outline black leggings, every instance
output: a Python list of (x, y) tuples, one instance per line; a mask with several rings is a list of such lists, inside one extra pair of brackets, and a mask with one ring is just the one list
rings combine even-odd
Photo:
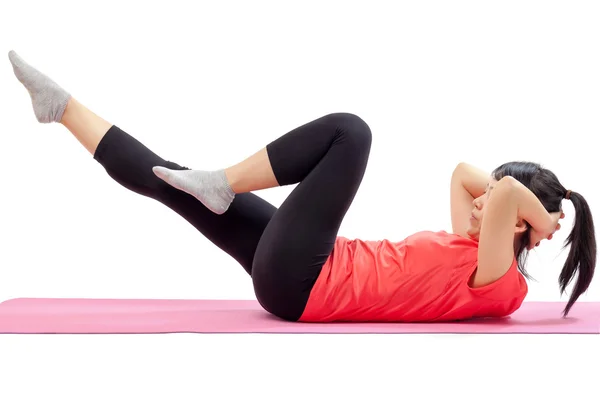
[(116, 126), (112, 126), (100, 142), (93, 156), (114, 180), (130, 190), (161, 202), (187, 220), (209, 240), (236, 260), (251, 275), (257, 300), (265, 310), (283, 319), (297, 321), (303, 313), (313, 286), (325, 262), (331, 253), (342, 221), (357, 192), (366, 168), (371, 146), (371, 130), (362, 119), (352, 114), (333, 113), (296, 128), (267, 145), (267, 152), (279, 186), (300, 183), (278, 209), (253, 193), (237, 194), (229, 209), (222, 215), (214, 214), (192, 196), (169, 185), (155, 175), (152, 170), (153, 165), (175, 169), (189, 169), (159, 157), (137, 140)]

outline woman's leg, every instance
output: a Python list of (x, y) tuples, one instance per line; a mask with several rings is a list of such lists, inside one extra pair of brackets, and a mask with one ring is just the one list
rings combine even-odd
[(284, 136), (267, 146), (270, 161), (277, 180), (282, 185), (300, 182), (277, 211), (267, 226), (257, 248), (253, 266), (253, 282), (258, 300), (266, 310), (282, 318), (294, 321), (300, 318), (306, 306), (311, 290), (321, 271), (322, 267), (332, 252), (342, 221), (354, 198), (361, 183), (367, 166), (371, 145), (371, 130), (361, 118), (351, 114), (336, 113), (324, 117), (297, 129), (288, 136)]
[[(214, 204), (225, 201), (227, 197), (217, 195), (231, 189), (236, 199), (239, 193), (282, 185), (299, 183), (272, 218), (266, 228), (256, 250), (252, 275), (256, 297), (266, 310), (284, 319), (297, 320), (304, 310), (311, 290), (325, 262), (333, 249), (339, 228), (364, 176), (371, 145), (371, 130), (361, 118), (351, 114), (335, 113), (323, 117), (292, 130), (242, 162), (232, 167), (218, 171), (172, 171), (159, 167), (157, 175), (193, 195), (202, 202)], [(221, 179), (207, 179), (217, 173), (221, 174)], [(226, 209), (227, 204), (220, 204), (216, 209)]]
[(269, 221), (276, 211), (275, 207), (263, 199), (252, 193), (246, 193), (236, 196), (226, 214), (218, 215), (209, 210), (193, 197), (172, 187), (157, 177), (152, 171), (153, 166), (161, 166), (177, 170), (190, 170), (173, 162), (165, 160), (154, 153), (136, 139), (116, 126), (112, 126), (100, 142), (94, 156), (112, 178), (121, 185), (139, 194), (156, 200), (170, 208), (190, 223), (209, 240), (240, 263), (247, 272), (252, 276), (252, 265), (256, 249), (261, 236)]
[(12, 51), (9, 58), (13, 64), (16, 75), (30, 93), (36, 116), (41, 123), (58, 122), (63, 124), (106, 170), (115, 181), (130, 190), (163, 203), (188, 221), (212, 242), (239, 262), (250, 275), (255, 251), (263, 231), (277, 209), (264, 200), (253, 194), (247, 193), (237, 196), (226, 214), (218, 215), (210, 211), (191, 196), (170, 186), (156, 176), (152, 171), (152, 167), (159, 166), (180, 170), (187, 168), (161, 158), (133, 137), (95, 114), (73, 98), (55, 83), (26, 63)]

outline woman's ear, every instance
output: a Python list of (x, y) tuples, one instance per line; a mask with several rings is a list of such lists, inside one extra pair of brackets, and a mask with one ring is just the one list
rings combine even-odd
[(526, 232), (529, 226), (527, 222), (523, 219), (522, 218), (518, 218), (515, 228), (515, 233), (517, 234)]

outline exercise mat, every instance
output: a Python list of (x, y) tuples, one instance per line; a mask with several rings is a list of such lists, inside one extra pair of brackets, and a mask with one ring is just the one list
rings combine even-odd
[(600, 302), (577, 302), (566, 319), (562, 317), (563, 302), (526, 302), (510, 317), (499, 319), (482, 319), (457, 322), (429, 323), (368, 323), (346, 322), (322, 323), (303, 323), (283, 321), (264, 311), (255, 300), (187, 300), (165, 299), (119, 299), (17, 298), (0, 303), (0, 333), (42, 334), (47, 333), (103, 334), (148, 333), (321, 333), (348, 334), (352, 333), (389, 334), (429, 333), (506, 334), (514, 333), (525, 334), (600, 334)]

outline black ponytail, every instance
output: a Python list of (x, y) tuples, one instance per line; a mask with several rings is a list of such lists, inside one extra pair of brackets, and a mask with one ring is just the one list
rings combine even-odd
[(567, 285), (577, 276), (571, 295), (563, 312), (563, 316), (567, 316), (571, 308), (576, 301), (588, 288), (594, 275), (596, 260), (596, 247), (595, 230), (591, 210), (586, 200), (579, 193), (571, 192), (569, 198), (572, 202), (575, 210), (575, 221), (572, 229), (564, 244), (563, 248), (571, 246), (567, 258), (559, 277), (559, 283), (561, 295), (565, 293)]
[[(561, 205), (564, 199), (572, 200), (575, 211), (575, 218), (573, 227), (562, 249), (570, 246), (570, 250), (558, 280), (561, 294), (565, 293), (567, 287), (573, 280), (577, 276), (571, 295), (563, 312), (563, 317), (567, 315), (576, 301), (588, 288), (593, 278), (596, 262), (596, 247), (595, 230), (591, 211), (589, 205), (581, 194), (566, 190), (554, 173), (537, 163), (518, 161), (514, 161), (503, 164), (495, 169), (492, 174), (497, 181), (506, 175), (514, 177), (533, 192), (549, 213), (562, 211)], [(528, 224), (527, 233), (522, 236), (516, 254), (518, 261), (518, 269), (525, 277), (530, 278), (525, 269), (525, 264), (528, 253), (527, 249), (531, 228)]]

